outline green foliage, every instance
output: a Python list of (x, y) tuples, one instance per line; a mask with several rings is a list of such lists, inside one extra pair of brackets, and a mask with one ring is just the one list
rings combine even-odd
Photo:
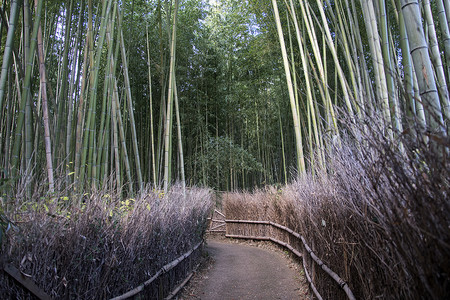
[(201, 159), (205, 159), (216, 167), (218, 165), (222, 169), (226, 169), (228, 168), (237, 170), (241, 169), (247, 171), (263, 171), (262, 164), (256, 160), (254, 156), (246, 150), (239, 146), (234, 144), (230, 138), (226, 137), (218, 137), (220, 138), (211, 137), (206, 145), (206, 149), (205, 154)]

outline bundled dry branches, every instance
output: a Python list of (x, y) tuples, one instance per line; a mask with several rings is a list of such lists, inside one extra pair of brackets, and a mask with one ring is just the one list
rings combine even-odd
[[(442, 299), (450, 297), (450, 203), (448, 199), (450, 190), (449, 177), (448, 144), (434, 145), (417, 140), (413, 141), (402, 140), (405, 152), (396, 151), (396, 146), (391, 144), (373, 126), (361, 133), (362, 141), (360, 145), (350, 144), (328, 154), (329, 171), (317, 172), (315, 176), (303, 177), (281, 191), (268, 189), (250, 194), (230, 194), (225, 197), (225, 211), (228, 219), (267, 220), (282, 224), (302, 234), (318, 256), (348, 283), (358, 299)], [(340, 291), (320, 269), (309, 264), (315, 284), (323, 297), (329, 299), (346, 299)]]
[[(97, 192), (84, 196), (81, 204), (60, 206), (66, 200), (70, 202), (69, 197), (61, 196), (44, 199), (10, 212), (10, 219), (17, 221), (18, 230), (9, 232), (8, 237), (2, 246), (2, 256), (4, 260), (19, 268), (21, 272), (30, 276), (40, 288), (55, 298), (91, 299), (108, 298), (119, 295), (143, 283), (161, 267), (190, 249), (202, 240), (206, 227), (206, 219), (213, 204), (208, 190), (190, 189), (184, 195), (181, 187), (175, 187), (167, 195), (148, 189), (135, 199), (120, 199), (120, 196), (107, 191)], [(8, 298), (28, 298), (27, 293), (2, 272), (0, 276), (0, 294)], [(188, 265), (181, 264), (180, 274), (168, 279), (173, 285), (188, 272)], [(158, 295), (158, 287), (154, 287), (156, 291), (147, 291), (148, 295)]]

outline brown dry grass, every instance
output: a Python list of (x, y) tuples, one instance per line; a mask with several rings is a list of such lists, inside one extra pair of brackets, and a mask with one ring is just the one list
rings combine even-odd
[[(71, 299), (101, 299), (119, 295), (141, 284), (164, 265), (190, 249), (203, 238), (206, 227), (206, 219), (210, 211), (212, 203), (209, 191), (201, 189), (189, 189), (184, 196), (180, 187), (175, 187), (166, 195), (148, 189), (135, 199), (124, 199), (110, 191), (102, 191), (85, 194), (80, 205), (68, 203), (80, 199), (76, 197), (67, 197), (62, 194), (46, 198), (37, 193), (34, 201), (8, 209), (7, 216), (17, 225), (16, 230), (9, 230), (1, 248), (2, 260), (11, 264), (30, 276), (40, 288), (55, 298), (67, 297)], [(0, 276), (0, 293), (2, 297), (18, 299), (28, 299), (29, 295), (2, 272)], [(166, 279), (172, 287), (194, 265), (193, 260), (180, 265), (180, 271)], [(157, 295), (159, 286), (155, 286), (156, 291), (147, 291), (147, 295)]]
[[(348, 144), (328, 155), (329, 171), (318, 171), (315, 176), (307, 175), (280, 191), (270, 188), (250, 194), (233, 193), (225, 196), (225, 212), (228, 219), (270, 220), (284, 225), (302, 234), (318, 256), (348, 283), (358, 299), (442, 299), (450, 297), (450, 204), (448, 196), (450, 191), (449, 177), (448, 144), (443, 136), (428, 144), (403, 140), (405, 153), (401, 154), (373, 127), (361, 133), (361, 142), (357, 144)], [(308, 269), (312, 271), (315, 283), (322, 296), (327, 299), (346, 299), (336, 284), (326, 276), (323, 271), (308, 260)], [(247, 229), (241, 225), (235, 232)]]

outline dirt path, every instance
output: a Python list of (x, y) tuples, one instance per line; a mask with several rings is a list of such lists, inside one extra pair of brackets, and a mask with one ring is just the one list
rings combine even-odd
[(225, 300), (250, 299), (309, 299), (305, 293), (309, 294), (305, 285), (301, 273), (289, 267), (289, 262), (281, 253), (248, 245), (230, 243), (222, 241), (210, 240), (206, 248), (213, 261), (210, 269), (203, 274), (201, 280), (194, 280), (195, 287), (186, 292), (179, 299)]

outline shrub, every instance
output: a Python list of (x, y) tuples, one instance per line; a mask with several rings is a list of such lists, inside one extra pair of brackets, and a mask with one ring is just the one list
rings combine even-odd
[[(211, 209), (211, 198), (208, 190), (192, 188), (183, 194), (181, 187), (174, 187), (167, 195), (148, 189), (135, 199), (122, 199), (111, 191), (99, 191), (84, 195), (81, 204), (71, 204), (72, 197), (60, 196), (47, 197), (22, 206), (8, 212), (9, 217), (17, 226), (19, 230), (9, 232), (2, 246), (2, 258), (31, 277), (40, 288), (54, 298), (66, 297), (80, 299), (108, 298), (119, 295), (143, 283), (161, 267), (190, 249), (201, 240), (206, 229), (206, 219)], [(18, 286), (2, 272), (0, 283), (0, 293), (8, 298), (28, 298), (27, 293)]]
[[(361, 143), (347, 143), (337, 150), (328, 153), (329, 171), (323, 170), (303, 177), (280, 191), (269, 189), (251, 194), (231, 194), (225, 197), (225, 212), (228, 219), (247, 219), (270, 220), (284, 225), (302, 234), (318, 256), (348, 283), (357, 298), (364, 299), (442, 299), (450, 297), (450, 239), (449, 164), (448, 157), (449, 147), (448, 138), (431, 136), (428, 143), (408, 137), (401, 141), (405, 151), (398, 151), (399, 147), (386, 140), (375, 125), (361, 130)], [(317, 266), (313, 272), (315, 284), (322, 296), (328, 299), (346, 299), (335, 284)]]

